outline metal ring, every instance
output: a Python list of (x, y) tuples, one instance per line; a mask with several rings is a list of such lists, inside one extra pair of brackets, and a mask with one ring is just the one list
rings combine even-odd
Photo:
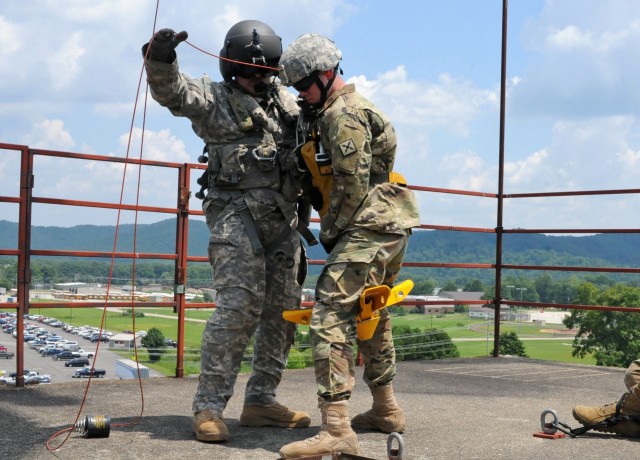
[[(542, 413), (540, 418), (542, 431), (547, 434), (553, 434), (557, 432), (558, 418), (556, 411), (549, 409), (545, 409)], [(550, 425), (552, 426), (550, 428), (549, 425), (546, 421), (546, 415), (550, 413), (553, 417), (553, 421)]]
[[(387, 441), (387, 454), (389, 459), (394, 459), (401, 460), (403, 452), (404, 447), (404, 443), (403, 439), (400, 434), (396, 432), (393, 432), (389, 434)], [(397, 455), (392, 455), (392, 447), (394, 438), (398, 443)]]

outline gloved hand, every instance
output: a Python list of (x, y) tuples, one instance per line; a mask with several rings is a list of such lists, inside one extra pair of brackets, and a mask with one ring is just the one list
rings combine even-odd
[(162, 62), (169, 63), (173, 62), (176, 58), (175, 48), (179, 45), (180, 42), (185, 41), (188, 37), (188, 33), (185, 31), (178, 33), (171, 29), (165, 28), (157, 32), (149, 43), (143, 45), (142, 50), (143, 57), (146, 56), (150, 59)]

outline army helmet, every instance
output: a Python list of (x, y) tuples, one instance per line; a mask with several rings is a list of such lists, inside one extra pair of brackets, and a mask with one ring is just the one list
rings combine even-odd
[(284, 85), (291, 86), (316, 72), (334, 69), (338, 66), (343, 54), (333, 41), (326, 37), (318, 34), (309, 33), (300, 36), (289, 45), (280, 58), (279, 73), (280, 79)]
[(261, 68), (248, 66), (226, 60), (230, 59), (236, 61), (271, 67), (276, 69), (282, 52), (282, 44), (281, 39), (269, 25), (257, 20), (244, 20), (231, 27), (225, 36), (224, 45), (219, 55), (224, 59), (219, 59), (221, 75), (225, 81), (231, 81), (235, 75), (248, 77)]

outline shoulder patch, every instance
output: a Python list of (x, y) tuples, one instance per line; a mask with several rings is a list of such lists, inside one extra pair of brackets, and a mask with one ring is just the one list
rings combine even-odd
[(352, 139), (349, 139), (339, 144), (339, 146), (342, 152), (343, 156), (347, 156), (356, 152), (357, 150), (354, 143)]

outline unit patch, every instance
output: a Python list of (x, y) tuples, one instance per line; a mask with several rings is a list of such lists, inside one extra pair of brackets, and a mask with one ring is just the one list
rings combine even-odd
[(353, 140), (349, 139), (339, 144), (339, 146), (342, 152), (343, 156), (347, 156), (356, 152), (357, 150), (353, 141)]

